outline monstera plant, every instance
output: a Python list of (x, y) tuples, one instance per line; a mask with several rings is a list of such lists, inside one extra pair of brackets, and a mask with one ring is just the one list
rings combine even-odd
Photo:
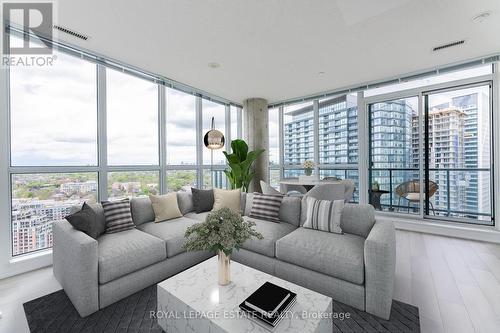
[(242, 191), (248, 192), (249, 185), (255, 174), (251, 168), (253, 163), (265, 150), (261, 149), (249, 152), (247, 143), (244, 140), (238, 139), (231, 142), (232, 153), (230, 154), (223, 152), (228, 162), (229, 169), (224, 170), (225, 173), (231, 185), (231, 189), (237, 189), (241, 187)]

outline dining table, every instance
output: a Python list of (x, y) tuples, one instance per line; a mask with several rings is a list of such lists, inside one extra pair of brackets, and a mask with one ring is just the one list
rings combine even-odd
[(284, 193), (285, 193), (289, 192), (287, 190), (288, 186), (292, 185), (299, 186), (303, 186), (307, 191), (311, 190), (314, 186), (318, 185), (333, 184), (338, 184), (341, 182), (338, 180), (310, 180), (290, 179), (286, 179), (288, 180), (283, 180), (279, 182), (282, 187), (283, 187)]

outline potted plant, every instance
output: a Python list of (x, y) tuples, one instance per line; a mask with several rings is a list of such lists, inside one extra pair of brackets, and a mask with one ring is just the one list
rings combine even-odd
[(248, 192), (250, 183), (255, 174), (251, 169), (253, 162), (266, 150), (262, 149), (249, 152), (247, 143), (244, 140), (238, 139), (231, 142), (232, 153), (223, 152), (227, 160), (229, 168), (224, 171), (230, 183), (232, 189), (236, 189), (241, 188), (243, 191)]
[(223, 208), (209, 214), (204, 222), (188, 227), (185, 233), (186, 241), (182, 247), (188, 251), (215, 251), (218, 255), (218, 280), (220, 285), (227, 285), (230, 281), (230, 256), (234, 250), (239, 250), (244, 242), (251, 238), (263, 239), (262, 235), (254, 229), (255, 223), (250, 221), (245, 221), (240, 214), (234, 212), (228, 208)]
[(303, 164), (303, 168), (305, 169), (305, 175), (307, 176), (311, 176), (313, 172), (313, 170), (315, 166), (314, 162), (310, 160), (305, 160)]

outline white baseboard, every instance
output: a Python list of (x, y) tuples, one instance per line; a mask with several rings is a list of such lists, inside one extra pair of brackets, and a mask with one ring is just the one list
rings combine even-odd
[(464, 225), (458, 223), (446, 222), (438, 222), (419, 219), (414, 219), (402, 218), (398, 216), (377, 215), (377, 219), (390, 221), (394, 223), (396, 229), (412, 231), (439, 235), (487, 242), (498, 243), (500, 244), (500, 231), (493, 227)]

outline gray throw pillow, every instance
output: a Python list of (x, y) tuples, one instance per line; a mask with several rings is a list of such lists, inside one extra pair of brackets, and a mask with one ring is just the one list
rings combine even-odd
[(194, 188), (191, 188), (193, 199), (193, 203), (194, 209), (196, 213), (200, 213), (210, 211), (213, 209), (214, 201), (214, 194), (213, 190), (202, 190)]
[(103, 207), (105, 219), (106, 219), (106, 233), (114, 233), (131, 229), (135, 228), (135, 224), (133, 222), (131, 212), (129, 198), (117, 201), (105, 201), (101, 203)]
[(283, 199), (283, 195), (270, 195), (254, 192), (252, 206), (251, 210), (250, 217), (269, 221), (274, 222), (280, 222), (279, 215), (281, 204)]
[(85, 202), (82, 207), (79, 211), (65, 217), (66, 220), (76, 229), (85, 233), (92, 238), (97, 239), (100, 234), (95, 211)]

